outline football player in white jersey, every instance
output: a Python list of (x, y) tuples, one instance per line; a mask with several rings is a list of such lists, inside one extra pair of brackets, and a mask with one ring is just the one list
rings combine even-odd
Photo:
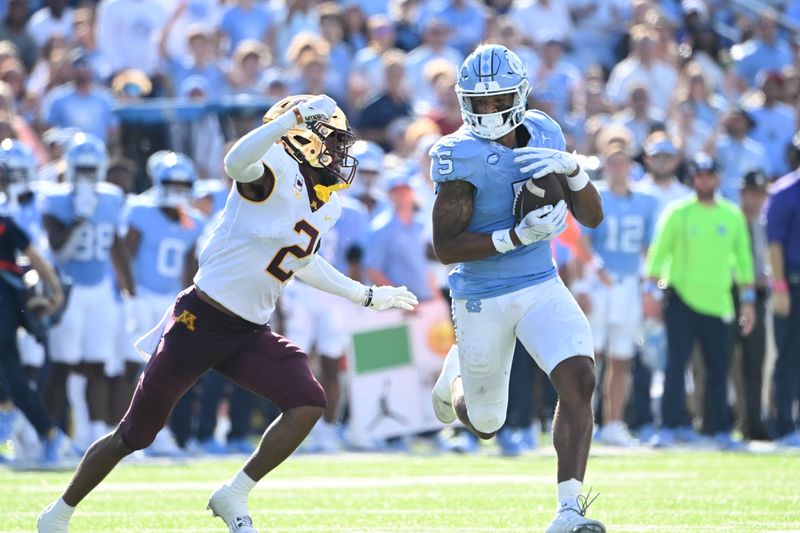
[(241, 386), (272, 400), (283, 412), (264, 433), (260, 445), (241, 470), (210, 497), (209, 509), (226, 522), (231, 533), (255, 533), (247, 507), (248, 494), (258, 481), (286, 459), (303, 440), (324, 411), (326, 399), (322, 388), (308, 368), (307, 357), (297, 346), (271, 331), (268, 322), (285, 283), (295, 275), (307, 284), (377, 310), (393, 308), (412, 310), (418, 299), (404, 287), (368, 287), (345, 276), (316, 254), (320, 237), (335, 224), (341, 210), (335, 191), (349, 186), (358, 162), (347, 153), (355, 138), (344, 114), (329, 96), (290, 96), (274, 105), (263, 118), (265, 123), (239, 140), (225, 157), (225, 172), (236, 182), (230, 193), (221, 221), (201, 252), (193, 286), (181, 293), (157, 326), (137, 342), (138, 350), (150, 357), (128, 411), (115, 431), (92, 444), (63, 496), (43, 511), (38, 522), (38, 533), (67, 533), (69, 520), (76, 507), (125, 456), (150, 444), (165, 422), (176, 402), (196, 380), (213, 368)]

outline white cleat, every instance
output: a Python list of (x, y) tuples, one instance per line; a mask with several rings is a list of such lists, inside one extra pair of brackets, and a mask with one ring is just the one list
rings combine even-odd
[(221, 518), (229, 528), (230, 533), (258, 533), (256, 529), (253, 527), (252, 520), (248, 512), (246, 499), (233, 494), (228, 485), (222, 485), (211, 497), (206, 508), (212, 511), (213, 516)]
[(458, 357), (457, 346), (453, 345), (447, 355), (443, 364), (442, 370), (434, 386), (432, 393), (432, 404), (435, 415), (438, 420), (444, 424), (449, 424), (455, 421), (457, 417), (452, 402), (450, 389), (453, 381), (459, 374), (460, 370)]
[(604, 525), (598, 521), (587, 518), (583, 515), (579, 509), (569, 507), (557, 512), (556, 516), (545, 531), (545, 533), (606, 533), (606, 529)]
[(39, 516), (37, 522), (37, 533), (68, 533), (68, 522), (64, 522), (63, 520), (57, 520), (52, 511), (53, 503), (51, 505), (45, 508)]

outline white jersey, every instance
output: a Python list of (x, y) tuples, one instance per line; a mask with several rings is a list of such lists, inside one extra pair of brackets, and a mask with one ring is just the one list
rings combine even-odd
[(301, 173), (298, 164), (287, 154), (282, 145), (276, 143), (260, 158), (275, 176), (274, 187), (267, 199), (255, 203), (243, 197), (236, 186), (232, 187), (221, 220), (200, 253), (198, 271), (194, 278), (195, 285), (227, 309), (248, 321), (258, 324), (267, 324), (285, 284), (295, 272), (308, 264), (317, 250), (320, 238), (333, 227), (341, 212), (340, 202), (334, 192), (326, 204), (319, 200)]

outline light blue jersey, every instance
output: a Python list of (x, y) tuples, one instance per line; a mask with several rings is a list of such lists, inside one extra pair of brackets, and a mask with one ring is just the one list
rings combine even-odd
[(597, 228), (584, 228), (590, 239), (594, 250), (602, 259), (606, 270), (617, 276), (639, 275), (645, 249), (649, 246), (652, 239), (658, 211), (658, 200), (650, 194), (635, 190), (631, 190), (628, 195), (621, 196), (612, 192), (606, 182), (596, 182), (596, 187), (600, 193), (604, 212), (604, 219)]
[(184, 210), (180, 220), (176, 221), (168, 217), (159, 206), (154, 203), (140, 200), (131, 204), (124, 217), (124, 222), (128, 229), (135, 229), (140, 235), (140, 242), (135, 256), (132, 262), (133, 275), (137, 285), (152, 292), (165, 295), (175, 295), (184, 288), (183, 273), (187, 254), (195, 244), (203, 231), (205, 221), (200, 214), (192, 210)]
[[(516, 192), (526, 180), (515, 163), (513, 150), (498, 143), (480, 138), (463, 125), (459, 130), (442, 138), (430, 151), (432, 158), (431, 175), (437, 185), (449, 181), (466, 181), (474, 186), (474, 210), (466, 231), (487, 234), (514, 226), (513, 203)], [(507, 253), (460, 264), (449, 275), (449, 284), (453, 298), (489, 298), (509, 293), (557, 277), (549, 240), (519, 247)], [(528, 146), (565, 150), (565, 140), (559, 125), (543, 112), (532, 110), (526, 112), (522, 124), (531, 135)]]
[[(67, 276), (77, 285), (90, 286), (96, 285), (103, 281), (110, 271), (110, 251), (120, 226), (121, 215), (123, 210), (124, 196), (120, 188), (102, 181), (95, 186), (98, 197), (97, 206), (91, 219), (76, 229), (70, 239), (60, 251), (54, 253), (56, 263)], [(75, 220), (73, 189), (69, 186), (65, 185), (56, 189), (44, 199), (43, 214), (52, 216), (66, 226)]]

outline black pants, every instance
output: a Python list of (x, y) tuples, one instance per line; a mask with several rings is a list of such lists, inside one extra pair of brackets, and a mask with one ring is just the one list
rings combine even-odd
[(652, 375), (652, 370), (642, 362), (641, 353), (637, 353), (631, 364), (631, 389), (626, 412), (626, 418), (629, 428), (634, 429), (638, 429), (644, 426), (654, 424), (651, 393)]
[(540, 417), (552, 419), (556, 398), (555, 390), (545, 372), (541, 370), (524, 347), (521, 342), (516, 341), (509, 382), (509, 399), (506, 420), (503, 428), (525, 428), (531, 425), (535, 418)]
[(662, 418), (664, 427), (671, 428), (691, 425), (691, 420), (687, 408), (685, 384), (685, 374), (695, 340), (700, 340), (705, 366), (705, 388), (703, 429), (708, 433), (730, 432), (732, 425), (731, 416), (727, 398), (727, 385), (733, 338), (732, 323), (726, 323), (720, 318), (699, 313), (690, 308), (678, 295), (675, 291), (668, 291), (665, 301), (665, 322), (667, 333), (668, 352), (665, 373), (664, 392), (662, 400)]
[(800, 399), (800, 273), (794, 273), (786, 277), (790, 280), (790, 288), (791, 308), (789, 317), (774, 317), (774, 321), (777, 350), (777, 358), (774, 371), (774, 398), (776, 413), (775, 427), (777, 436), (782, 437), (800, 428), (800, 421), (793, 419), (793, 404)]
[[(762, 418), (762, 393), (764, 361), (766, 352), (766, 305), (767, 295), (765, 290), (758, 290), (755, 304), (756, 322), (750, 335), (744, 336), (738, 331), (735, 337), (735, 341), (740, 350), (741, 364), (738, 368), (741, 372), (736, 381), (741, 382), (741, 390), (736, 392), (742, 396), (739, 400), (743, 407), (743, 417), (741, 425), (741, 430), (745, 439), (767, 439), (767, 433)], [(739, 310), (738, 291), (734, 290), (734, 298)]]
[(35, 428), (40, 437), (44, 437), (54, 425), (45, 412), (41, 399), (32, 386), (22, 366), (17, 344), (17, 330), (22, 322), (22, 305), (19, 290), (0, 278), (0, 401), (12, 400), (15, 405), (26, 417)]

